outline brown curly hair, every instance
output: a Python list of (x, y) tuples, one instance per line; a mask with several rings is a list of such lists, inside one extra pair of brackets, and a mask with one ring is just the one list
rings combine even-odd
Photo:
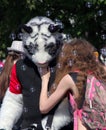
[(51, 92), (55, 91), (57, 85), (62, 78), (62, 77), (71, 72), (79, 71), (78, 72), (78, 73), (76, 85), (79, 91), (79, 95), (78, 99), (76, 99), (78, 106), (80, 106), (82, 101), (83, 100), (85, 91), (84, 90), (84, 84), (86, 83), (87, 75), (91, 73), (93, 75), (98, 79), (100, 79), (106, 82), (106, 73), (103, 68), (99, 62), (98, 60), (98, 63), (94, 54), (95, 50), (95, 47), (90, 43), (84, 39), (74, 39), (66, 44), (65, 42), (62, 48), (61, 52), (59, 56), (57, 65), (55, 81), (54, 84), (51, 89)]

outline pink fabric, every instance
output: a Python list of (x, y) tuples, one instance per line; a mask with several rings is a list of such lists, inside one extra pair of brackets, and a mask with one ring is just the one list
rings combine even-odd
[[(85, 100), (82, 113), (84, 118), (82, 118), (82, 121), (86, 124), (91, 128), (97, 130), (100, 128), (102, 130), (106, 130), (106, 120), (105, 115), (106, 111), (105, 107), (106, 108), (105, 98), (106, 92), (105, 84), (104, 84), (94, 77), (95, 76), (89, 75), (87, 79), (87, 83), (85, 96)], [(103, 124), (99, 122), (101, 122), (102, 120)], [(100, 114), (100, 118), (98, 118), (99, 116)], [(103, 104), (102, 102), (103, 100)]]
[[(87, 115), (86, 111), (82, 110), (79, 110), (77, 107), (77, 105), (72, 95), (70, 94), (69, 93), (70, 97), (70, 104), (72, 105), (73, 109), (74, 110), (75, 110), (73, 114), (74, 114), (74, 130), (78, 130), (78, 118), (82, 119), (80, 120), (84, 119), (86, 118), (82, 118), (82, 113), (83, 111), (83, 116), (87, 117), (85, 116)], [(97, 111), (94, 111), (93, 113), (92, 104), (92, 100), (94, 99), (94, 95), (96, 91), (95, 92), (95, 86), (94, 88), (95, 83), (95, 79), (96, 81), (95, 77), (92, 77), (90, 83), (88, 82), (89, 79), (87, 79), (88, 84), (89, 83), (89, 91), (86, 91), (86, 95), (88, 98), (90, 102), (89, 101), (87, 108), (88, 106), (90, 110), (92, 110), (94, 117)], [(98, 130), (99, 127), (97, 126), (96, 125), (94, 121), (92, 123), (92, 120), (83, 120), (86, 124), (90, 123), (89, 124), (93, 126), (91, 127), (95, 127), (95, 130)], [(106, 126), (104, 129), (102, 126), (101, 130), (106, 130)], [(96, 88), (101, 87), (101, 85), (97, 86)], [(101, 118), (103, 113), (100, 113), (101, 115), (100, 114)], [(98, 118), (94, 118), (97, 119), (98, 122), (99, 118)], [(102, 124), (98, 124), (99, 126)], [(105, 97), (103, 94), (104, 98), (105, 98)], [(88, 119), (93, 119), (91, 118), (90, 118)], [(92, 118), (92, 113), (91, 116)], [(90, 108), (89, 106), (90, 104)], [(101, 100), (102, 102), (102, 99)]]
[(89, 97), (91, 101), (93, 97), (94, 85), (94, 76), (91, 80), (92, 85), (91, 85), (89, 93)]
[(4, 65), (4, 63), (0, 61), (0, 67), (3, 67)]
[(74, 130), (78, 130), (78, 111), (76, 109), (74, 112)]
[(72, 106), (73, 110), (75, 110), (74, 113), (74, 130), (78, 130), (78, 116), (81, 120), (82, 116), (82, 110), (77, 109), (77, 105), (72, 95), (70, 94), (69, 93), (70, 99), (70, 103)]
[(79, 108), (77, 112), (80, 119), (82, 119), (82, 109), (79, 110)]

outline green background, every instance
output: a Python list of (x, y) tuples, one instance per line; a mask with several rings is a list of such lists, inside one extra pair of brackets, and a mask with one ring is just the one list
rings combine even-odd
[(97, 49), (102, 45), (106, 44), (106, 0), (0, 0), (0, 59), (4, 59), (6, 57), (7, 47), (10, 46), (12, 41), (9, 37), (11, 33), (16, 33), (17, 31), (18, 26), (27, 22), (32, 18), (36, 16), (45, 16), (49, 17), (53, 20), (56, 19), (60, 19), (63, 23), (65, 27), (64, 32), (71, 35), (71, 37), (81, 37), (85, 38), (94, 44), (94, 45)]

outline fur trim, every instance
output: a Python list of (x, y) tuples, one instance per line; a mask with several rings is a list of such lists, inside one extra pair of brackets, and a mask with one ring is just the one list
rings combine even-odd
[(0, 129), (12, 130), (13, 125), (15, 124), (20, 117), (22, 113), (23, 107), (23, 103), (22, 94), (15, 94), (11, 93), (8, 89), (5, 96), (6, 97), (4, 97), (2, 105), (0, 111)]
[[(71, 116), (70, 111), (69, 109), (72, 109), (70, 108), (69, 107), (69, 103), (67, 99), (68, 98), (65, 98), (58, 107), (56, 111), (55, 112), (53, 119), (51, 130), (59, 130), (63, 127), (67, 125), (72, 121), (73, 121), (73, 117)], [(46, 124), (48, 116), (46, 116), (42, 121), (42, 125), (44, 130), (46, 130), (46, 127), (45, 129), (46, 125)]]

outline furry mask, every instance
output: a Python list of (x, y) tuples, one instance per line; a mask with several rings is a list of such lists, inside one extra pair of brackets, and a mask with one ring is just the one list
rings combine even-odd
[(23, 32), (23, 40), (25, 51), (27, 55), (34, 63), (38, 65), (42, 65), (49, 62), (54, 58), (56, 57), (62, 45), (63, 41), (63, 40), (65, 37), (65, 36), (62, 32), (61, 25), (59, 24), (57, 24), (50, 19), (45, 17), (36, 17), (32, 19), (26, 24), (21, 27), (21, 31)]

